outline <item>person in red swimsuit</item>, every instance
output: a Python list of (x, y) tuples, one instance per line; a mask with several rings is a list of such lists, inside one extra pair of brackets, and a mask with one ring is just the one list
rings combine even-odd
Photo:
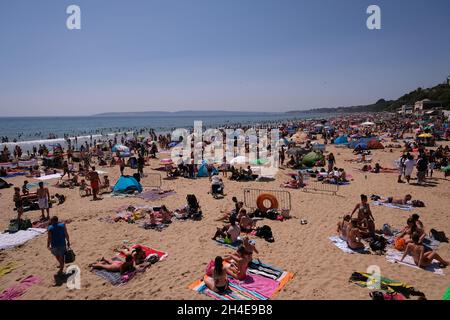
[(90, 180), (91, 188), (92, 188), (93, 200), (101, 200), (101, 198), (97, 197), (100, 187), (100, 179), (99, 175), (96, 171), (95, 167), (92, 167), (92, 171), (88, 173), (88, 179)]

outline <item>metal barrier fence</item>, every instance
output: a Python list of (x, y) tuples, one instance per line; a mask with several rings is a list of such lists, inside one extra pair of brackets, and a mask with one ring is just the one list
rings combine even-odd
[(277, 190), (273, 190), (253, 189), (246, 188), (243, 190), (244, 194), (244, 203), (247, 208), (253, 210), (257, 208), (257, 200), (260, 195), (266, 193), (271, 194), (277, 198), (280, 210), (283, 209), (291, 210), (291, 196), (290, 192), (286, 191)]
[(144, 187), (153, 188), (160, 188), (162, 184), (162, 179), (160, 174), (158, 173), (146, 173), (145, 176), (145, 183)]
[(330, 192), (334, 195), (336, 195), (339, 189), (339, 185), (336, 184), (324, 183), (320, 181), (312, 181), (311, 179), (307, 179), (307, 185), (303, 186), (303, 190), (307, 192), (309, 190), (319, 191), (326, 192)]

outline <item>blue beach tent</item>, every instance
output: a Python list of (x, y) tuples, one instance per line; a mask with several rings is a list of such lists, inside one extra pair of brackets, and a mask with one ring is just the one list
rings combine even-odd
[(348, 137), (345, 135), (337, 137), (334, 141), (334, 144), (347, 144), (348, 142)]
[[(199, 169), (198, 170), (197, 177), (208, 177), (208, 170), (206, 161), (203, 161)], [(212, 174), (218, 174), (218, 170), (214, 167), (213, 166)]]
[(135, 191), (142, 192), (142, 187), (141, 185), (134, 177), (130, 176), (121, 176), (118, 180), (113, 189), (113, 193), (127, 193), (130, 191)]

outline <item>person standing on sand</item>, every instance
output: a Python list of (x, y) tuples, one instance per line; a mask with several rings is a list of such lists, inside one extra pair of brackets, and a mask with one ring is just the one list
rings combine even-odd
[(93, 197), (93, 201), (100, 200), (102, 199), (98, 197), (97, 196), (99, 192), (101, 182), (100, 179), (99, 175), (96, 171), (95, 167), (90, 168), (93, 170), (88, 173), (88, 179), (90, 180)]
[(144, 177), (144, 170), (145, 160), (142, 153), (140, 153), (137, 162), (138, 172), (141, 177)]
[(67, 247), (70, 247), (70, 241), (66, 226), (64, 223), (58, 223), (58, 216), (53, 216), (51, 220), (51, 224), (48, 228), (48, 236), (47, 247), (56, 258), (59, 263), (59, 267), (58, 276), (63, 274), (64, 265), (65, 261), (66, 245), (67, 243)]
[[(44, 184), (41, 180), (41, 182), (39, 182), (39, 187), (36, 193), (37, 193), (38, 201), (39, 208), (41, 209), (42, 218), (43, 220), (48, 219), (46, 220), (50, 219), (49, 213), (50, 195), (48, 188), (44, 188)], [(47, 213), (47, 217), (45, 217), (45, 210)]]

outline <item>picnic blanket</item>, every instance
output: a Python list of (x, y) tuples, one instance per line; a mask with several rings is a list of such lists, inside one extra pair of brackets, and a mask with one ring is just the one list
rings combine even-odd
[(349, 254), (358, 253), (368, 253), (370, 252), (367, 247), (360, 250), (356, 250), (349, 248), (347, 242), (342, 239), (338, 236), (331, 236), (333, 237), (329, 237), (329, 240), (337, 247), (342, 251), (346, 253), (351, 253)]
[(268, 266), (258, 261), (254, 260), (248, 270), (247, 277), (243, 280), (239, 280), (229, 277), (229, 288), (225, 294), (218, 294), (206, 287), (203, 279), (198, 280), (191, 284), (188, 288), (202, 294), (204, 294), (216, 300), (267, 300), (273, 297), (282, 290), (285, 286), (293, 277), (293, 273), (283, 271), (274, 267), (270, 267), (282, 273), (276, 280), (267, 277), (263, 274), (252, 273), (251, 270), (256, 266)]
[(20, 281), (20, 283), (12, 287), (5, 289), (0, 295), (0, 300), (15, 300), (19, 298), (32, 286), (41, 282), (42, 280), (38, 277), (31, 275), (27, 276), (27, 277)]
[(6, 265), (0, 266), (0, 277), (1, 277), (11, 272), (12, 271), (16, 268), (16, 266), (14, 262), (8, 262)]
[(377, 206), (382, 206), (390, 208), (398, 209), (406, 211), (410, 211), (414, 208), (410, 205), (405, 205), (390, 203), (386, 203), (379, 201), (373, 201), (373, 204)]
[(165, 192), (160, 192), (162, 191), (157, 189), (153, 189), (151, 190), (145, 191), (136, 196), (139, 198), (141, 198), (149, 201), (153, 201), (165, 198), (175, 194), (177, 193), (173, 190)]
[(28, 241), (38, 236), (47, 232), (47, 230), (42, 228), (30, 228), (26, 230), (21, 230), (15, 233), (0, 233), (0, 250), (5, 249), (9, 249), (18, 246), (22, 245)]
[(425, 270), (433, 273), (439, 275), (444, 275), (443, 269), (439, 267), (439, 265), (438, 261), (434, 260), (433, 259), (433, 263), (424, 269), (418, 267), (415, 263), (412, 256), (407, 255), (403, 261), (402, 262), (398, 261), (402, 258), (403, 253), (397, 250), (391, 248), (387, 250), (386, 255), (386, 259), (388, 262), (401, 264), (412, 268)]
[[(92, 269), (92, 272), (98, 276), (106, 280), (115, 286), (119, 286), (125, 284), (131, 280), (136, 274), (145, 270), (146, 269), (139, 271), (137, 270), (123, 274), (120, 274), (120, 272), (112, 272), (105, 270)], [(160, 261), (164, 260), (168, 255), (167, 253), (153, 249), (147, 246), (140, 245), (146, 254), (146, 258), (153, 254), (157, 254)], [(110, 260), (118, 260), (123, 261), (126, 255), (121, 252), (115, 256)], [(138, 245), (134, 245), (129, 248), (132, 250)]]

